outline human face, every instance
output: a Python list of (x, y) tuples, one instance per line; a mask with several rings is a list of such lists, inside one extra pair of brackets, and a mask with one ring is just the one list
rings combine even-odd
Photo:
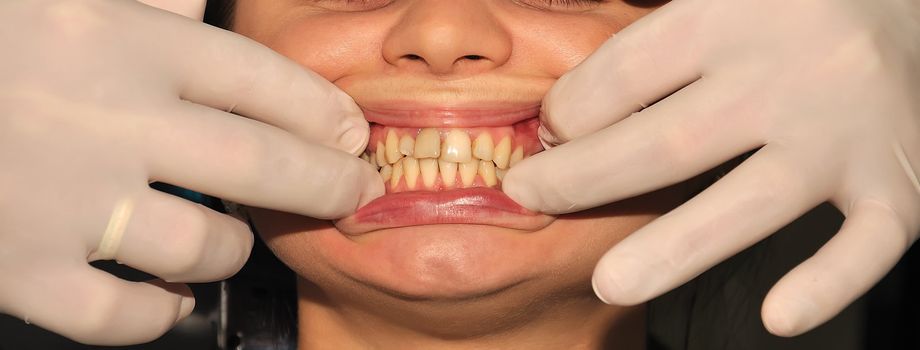
[[(418, 137), (421, 128), (437, 128), (442, 139), (453, 129), (475, 138), (478, 134), (492, 133), (494, 144), (507, 135), (526, 157), (541, 150), (533, 128), (542, 97), (556, 79), (579, 63), (611, 35), (654, 8), (620, 1), (456, 0), (281, 0), (269, 1), (241, 0), (237, 4), (234, 30), (260, 42), (322, 75), (354, 98), (374, 124), (370, 150), (377, 151), (377, 139), (385, 146), (389, 130)], [(499, 308), (524, 308), (535, 300), (550, 300), (561, 295), (590, 296), (590, 274), (598, 258), (615, 243), (674, 204), (679, 191), (667, 190), (581, 213), (556, 217), (526, 212), (494, 188), (489, 190), (487, 176), (480, 171), (473, 184), (479, 189), (448, 190), (465, 186), (461, 178), (448, 185), (440, 173), (430, 189), (419, 179), (414, 191), (408, 191), (407, 179), (387, 185), (389, 194), (336, 224), (288, 214), (259, 210), (253, 212), (256, 226), (279, 257), (295, 271), (331, 295), (388, 309), (380, 314), (392, 314), (400, 308), (426, 307), (419, 300), (442, 302), (435, 312), (453, 312), (445, 304), (486, 304)]]

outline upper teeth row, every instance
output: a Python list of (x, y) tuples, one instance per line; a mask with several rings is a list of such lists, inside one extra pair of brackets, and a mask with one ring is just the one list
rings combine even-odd
[(496, 145), (491, 134), (485, 131), (472, 140), (466, 131), (454, 129), (449, 131), (442, 142), (439, 130), (431, 128), (421, 129), (416, 138), (406, 135), (399, 137), (393, 129), (388, 130), (384, 141), (377, 141), (376, 152), (363, 155), (363, 159), (378, 167), (382, 177), (395, 188), (404, 174), (408, 188), (413, 190), (420, 174), (426, 188), (432, 188), (437, 180), (439, 171), (443, 185), (449, 188), (455, 184), (458, 169), (463, 187), (471, 187), (477, 174), (482, 178), (486, 186), (495, 186), (507, 169), (523, 159), (523, 147), (519, 145), (512, 151), (512, 141), (510, 136), (504, 136)]

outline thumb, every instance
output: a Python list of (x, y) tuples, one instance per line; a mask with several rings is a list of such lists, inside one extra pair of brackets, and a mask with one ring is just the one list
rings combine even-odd
[(207, 1), (205, 0), (138, 0), (142, 3), (181, 15), (193, 19), (201, 21), (203, 18)]

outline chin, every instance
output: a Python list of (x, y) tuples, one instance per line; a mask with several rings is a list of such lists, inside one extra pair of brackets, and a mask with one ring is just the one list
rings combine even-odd
[(657, 214), (622, 210), (630, 205), (612, 205), (588, 211), (554, 218), (538, 230), (524, 230), (481, 224), (433, 224), (382, 229), (356, 235), (341, 232), (332, 223), (291, 214), (257, 209), (252, 212), (257, 228), (273, 251), (301, 277), (309, 280), (328, 293), (359, 294), (358, 299), (371, 295), (401, 301), (428, 301), (442, 303), (467, 302), (523, 293), (545, 296), (553, 291), (577, 289), (581, 292), (590, 293), (590, 278), (594, 265), (603, 253), (634, 230), (653, 219)]

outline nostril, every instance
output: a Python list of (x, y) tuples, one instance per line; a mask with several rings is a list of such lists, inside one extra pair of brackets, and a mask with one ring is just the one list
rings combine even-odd
[(404, 56), (405, 58), (410, 60), (417, 61), (423, 60), (424, 59), (420, 56), (415, 54), (408, 54)]
[(485, 57), (478, 55), (466, 55), (462, 57), (463, 59), (474, 60), (478, 60), (485, 59)]

